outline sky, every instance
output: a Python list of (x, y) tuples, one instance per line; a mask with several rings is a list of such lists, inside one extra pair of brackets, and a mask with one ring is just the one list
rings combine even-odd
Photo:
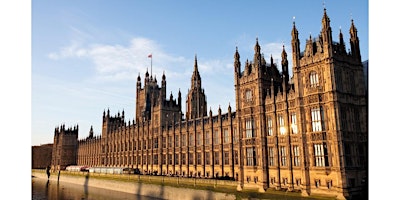
[[(134, 88), (138, 74), (142, 75), (150, 65), (147, 55), (153, 52), (153, 74), (159, 78), (165, 70), (167, 78), (167, 90), (176, 95), (179, 88), (185, 98), (189, 86), (194, 57), (197, 54), (201, 74), (209, 105), (215, 111), (220, 104), (224, 113), (229, 102), (234, 105), (232, 98), (234, 94), (232, 78), (233, 74), (232, 64), (235, 47), (238, 46), (242, 62), (252, 58), (255, 37), (259, 38), (263, 53), (279, 61), (282, 42), (290, 58), (290, 34), (294, 15), (300, 38), (301, 51), (310, 32), (314, 38), (320, 30), (324, 2), (331, 21), (333, 38), (337, 38), (340, 26), (344, 35), (347, 48), (350, 19), (354, 19), (360, 41), (362, 60), (369, 60), (369, 101), (368, 106), (369, 150), (369, 172), (370, 188), (375, 188), (369, 191), (370, 199), (395, 196), (397, 176), (392, 170), (382, 170), (382, 166), (396, 166), (394, 157), (399, 139), (395, 126), (398, 122), (398, 114), (396, 82), (399, 73), (396, 60), (399, 46), (397, 22), (399, 8), (395, 1), (360, 0), (290, 1), (245, 1), (218, 1), (218, 5), (211, 1), (185, 3), (173, 1), (120, 1), (116, 4), (106, 5), (107, 1), (44, 1), (0, 0), (0, 22), (1, 26), (0, 43), (0, 76), (2, 137), (0, 148), (2, 160), (13, 166), (14, 173), (3, 173), (3, 178), (8, 181), (1, 196), (31, 198), (29, 192), (20, 192), (31, 190), (31, 146), (51, 143), (55, 126), (65, 123), (67, 127), (79, 124), (81, 138), (87, 136), (91, 124), (96, 135), (100, 134), (102, 112), (109, 107), (113, 114), (124, 109), (127, 117), (133, 119), (135, 95)], [(10, 171), (9, 165), (0, 165), (3, 172)], [(212, 71), (217, 71), (220, 76), (213, 76)]]
[[(136, 82), (139, 74), (142, 78), (147, 70), (160, 82), (164, 72), (167, 80), (167, 97), (170, 93), (176, 98), (180, 89), (184, 103), (188, 92), (195, 56), (197, 56), (199, 69), (209, 108), (215, 113), (219, 107), (226, 113), (229, 104), (235, 111), (235, 104), (233, 78), (233, 56), (237, 46), (241, 57), (241, 61), (244, 66), (246, 59), (252, 60), (257, 37), (267, 62), (272, 55), (280, 70), (281, 53), (284, 44), (289, 58), (289, 68), (291, 68), (291, 32), (294, 21), (298, 30), (302, 51), (309, 36), (317, 37), (320, 32), (324, 6), (331, 21), (332, 34), (335, 41), (339, 40), (339, 30), (343, 31), (346, 48), (350, 48), (349, 43), (349, 29), (352, 18), (357, 28), (361, 50), (362, 60), (368, 60), (368, 1), (362, 1), (257, 1), (138, 1), (95, 1), (91, 0), (54, 1), (34, 0), (31, 5), (32, 44), (31, 48), (32, 62), (31, 74), (32, 110), (32, 145), (39, 145), (53, 142), (54, 129), (62, 124), (68, 127), (79, 126), (79, 139), (86, 138), (92, 125), (95, 135), (101, 135), (102, 117), (103, 111), (109, 109), (112, 116), (124, 111), (126, 119), (132, 121), (135, 117)], [(183, 104), (182, 109), (184, 114), (187, 106)], [(152, 53), (152, 59), (147, 57)]]

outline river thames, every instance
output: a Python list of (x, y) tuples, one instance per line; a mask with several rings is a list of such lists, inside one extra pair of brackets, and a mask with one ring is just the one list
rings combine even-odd
[(104, 189), (79, 185), (70, 183), (60, 182), (52, 180), (48, 180), (39, 178), (32, 177), (32, 200), (156, 200), (160, 198), (142, 196), (133, 194)]

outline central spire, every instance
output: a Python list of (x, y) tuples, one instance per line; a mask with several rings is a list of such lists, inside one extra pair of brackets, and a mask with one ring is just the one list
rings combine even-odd
[(201, 86), (201, 79), (198, 69), (197, 59), (197, 55), (195, 55), (194, 68), (192, 76), (192, 81), (191, 79), (192, 85), (191, 83), (191, 88), (199, 88), (200, 90)]

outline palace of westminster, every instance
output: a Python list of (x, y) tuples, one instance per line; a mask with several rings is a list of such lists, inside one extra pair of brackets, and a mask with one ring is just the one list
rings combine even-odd
[[(161, 87), (147, 71), (143, 78), (139, 74), (136, 86), (136, 120), (126, 121), (124, 112), (111, 116), (109, 110), (104, 111), (101, 136), (94, 136), (92, 127), (86, 139), (78, 139), (78, 126), (67, 128), (63, 124), (54, 130), (54, 142), (51, 146), (51, 167), (56, 170), (63, 169), (68, 165), (76, 165), (137, 168), (145, 174), (174, 175), (185, 177), (208, 178), (229, 177), (238, 182), (238, 190), (246, 188), (255, 188), (262, 192), (269, 188), (293, 190), (300, 190), (303, 195), (320, 194), (336, 194), (338, 199), (346, 199), (361, 192), (367, 183), (368, 171), (368, 128), (367, 91), (356, 27), (352, 19), (350, 30), (350, 47), (347, 53), (341, 30), (338, 37), (339, 42), (333, 41), (329, 18), (324, 8), (320, 35), (307, 38), (304, 51), (300, 51), (299, 35), (294, 22), (291, 33), (293, 76), (289, 76), (287, 52), (283, 46), (281, 57), (281, 70), (278, 70), (278, 63), (266, 62), (257, 39), (254, 48), (254, 56), (252, 61), (247, 60), (242, 66), (238, 47), (234, 53), (234, 80), (236, 112), (229, 105), (227, 113), (221, 113), (220, 107), (216, 113), (207, 110), (207, 100), (204, 91), (196, 57), (189, 92), (183, 105), (180, 90), (176, 99), (171, 95), (167, 99), (166, 88), (166, 75), (162, 74)], [(182, 105), (186, 107), (186, 113), (182, 113)]]

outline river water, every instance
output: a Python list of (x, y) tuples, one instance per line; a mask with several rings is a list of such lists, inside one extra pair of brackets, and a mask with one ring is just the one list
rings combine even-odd
[(85, 186), (70, 183), (60, 182), (52, 180), (49, 181), (45, 179), (37, 178), (32, 177), (32, 200), (157, 200), (157, 198), (143, 196), (127, 193)]

